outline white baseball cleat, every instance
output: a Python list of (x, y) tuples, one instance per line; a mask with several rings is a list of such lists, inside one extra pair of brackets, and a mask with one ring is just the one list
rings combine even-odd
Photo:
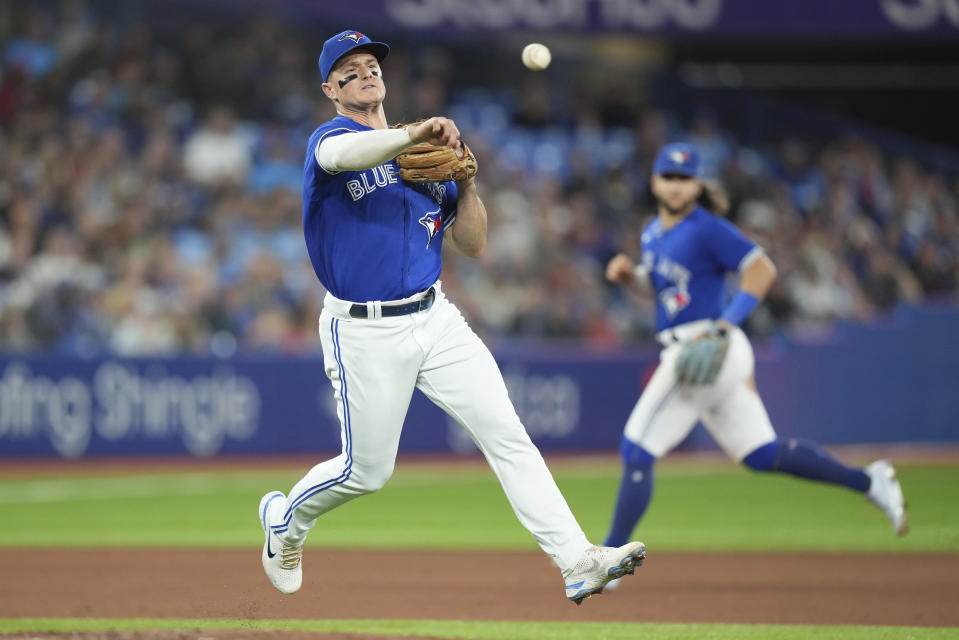
[(633, 574), (636, 567), (641, 566), (646, 556), (646, 546), (641, 542), (631, 542), (618, 548), (594, 546), (586, 550), (577, 563), (563, 574), (567, 597), (578, 605), (591, 596), (601, 593), (610, 581), (618, 579), (628, 574)]
[(874, 504), (883, 510), (892, 523), (894, 531), (898, 536), (902, 536), (908, 529), (906, 513), (906, 505), (901, 486), (896, 476), (893, 466), (886, 460), (878, 460), (866, 467), (865, 472), (869, 477), (871, 482), (866, 497)]
[(300, 588), (302, 583), (302, 546), (293, 546), (280, 539), (271, 529), (271, 525), (282, 521), (286, 504), (286, 496), (281, 492), (273, 490), (262, 497), (258, 509), (259, 519), (265, 533), (265, 540), (262, 552), (262, 564), (267, 576), (275, 587), (284, 594), (292, 594)]

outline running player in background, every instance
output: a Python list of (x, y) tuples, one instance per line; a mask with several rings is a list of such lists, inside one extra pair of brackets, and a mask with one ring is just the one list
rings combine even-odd
[[(897, 535), (905, 533), (907, 524), (904, 499), (892, 465), (881, 459), (862, 469), (845, 466), (816, 444), (807, 440), (777, 438), (755, 384), (753, 351), (740, 325), (761, 302), (776, 277), (776, 269), (767, 255), (722, 216), (728, 207), (723, 194), (700, 179), (700, 160), (693, 146), (676, 142), (661, 149), (654, 162), (651, 186), (658, 203), (658, 214), (641, 233), (641, 262), (638, 267), (626, 254), (618, 254), (609, 263), (605, 274), (610, 281), (638, 287), (656, 295), (658, 340), (663, 346), (659, 364), (627, 421), (621, 445), (624, 469), (612, 523), (605, 544), (615, 546), (628, 539), (648, 506), (652, 495), (654, 462), (682, 442), (699, 420), (729, 456), (756, 471), (777, 471), (804, 478), (843, 486), (863, 494), (887, 514)], [(724, 303), (725, 283), (728, 272), (740, 274), (739, 290), (729, 303)]]
[(339, 115), (317, 128), (308, 140), (304, 167), (303, 220), (307, 248), (317, 277), (328, 291), (319, 321), (326, 373), (331, 382), (341, 426), (343, 453), (314, 467), (286, 494), (271, 490), (261, 499), (257, 513), (265, 533), (261, 564), (273, 585), (284, 594), (299, 590), (302, 580), (302, 545), (318, 517), (348, 501), (381, 488), (392, 474), (403, 424), (415, 387), (468, 430), (497, 476), (518, 519), (563, 572), (567, 597), (577, 604), (642, 563), (646, 547), (640, 542), (623, 543), (615, 549), (590, 545), (511, 404), (504, 381), (492, 355), (441, 290), (442, 246), (446, 238), (465, 256), (480, 257), (486, 244), (487, 215), (474, 181), (413, 183), (400, 179), (393, 157), (419, 141), (463, 151), (455, 122), (438, 116), (404, 128), (388, 128), (383, 103), (386, 91), (379, 64), (390, 47), (349, 29), (326, 40), (319, 59), (324, 91)]

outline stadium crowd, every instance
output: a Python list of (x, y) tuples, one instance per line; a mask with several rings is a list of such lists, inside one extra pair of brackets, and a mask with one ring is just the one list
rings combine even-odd
[[(315, 70), (316, 44), (263, 17), (226, 30), (201, 23), (172, 34), (142, 22), (123, 24), (100, 19), (80, 0), (65, 0), (49, 11), (23, 2), (0, 5), (0, 238), (0, 350), (88, 355), (104, 351), (130, 356), (153, 353), (318, 352), (317, 320), (324, 292), (312, 272), (302, 239), (300, 188), (305, 139), (317, 124), (333, 115)], [(506, 105), (457, 86), (451, 56), (433, 48), (399, 43), (383, 66), (388, 82), (387, 113), (393, 121), (445, 113), (456, 118), (480, 161), (480, 191), (490, 215), (488, 250), (478, 262), (448, 253), (442, 282), (477, 330), (492, 339), (570, 339), (609, 349), (651, 336), (654, 304), (603, 282), (603, 265), (617, 250), (636, 252), (639, 231), (654, 210), (647, 186), (651, 158), (662, 143), (681, 138), (695, 143), (732, 198), (731, 218), (768, 250), (781, 276), (748, 327), (755, 335), (826, 329), (838, 319), (866, 320), (903, 304), (934, 300), (956, 305), (959, 276), (959, 179), (932, 170), (913, 158), (889, 156), (865, 138), (801, 139), (789, 136), (746, 146), (707, 108), (685, 122), (612, 87), (572, 99), (542, 77), (516, 88), (515, 99)]]

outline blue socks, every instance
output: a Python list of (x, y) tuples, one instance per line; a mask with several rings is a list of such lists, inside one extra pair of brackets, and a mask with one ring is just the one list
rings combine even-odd
[[(776, 471), (807, 479), (844, 486), (859, 492), (868, 492), (870, 480), (863, 470), (847, 466), (838, 461), (814, 442), (800, 439), (777, 440), (756, 449), (743, 459), (743, 464), (756, 471)], [(603, 545), (617, 548), (627, 543), (650, 502), (654, 483), (653, 468), (655, 457), (647, 451), (624, 437), (621, 444), (621, 453), (624, 463), (624, 468), (611, 528)]]
[(845, 486), (856, 491), (865, 492), (870, 488), (870, 478), (860, 469), (846, 466), (834, 458), (814, 442), (798, 439), (782, 440), (778, 439), (756, 449), (743, 459), (743, 464), (756, 471), (777, 471), (803, 478)]
[(619, 547), (629, 542), (634, 529), (647, 508), (651, 498), (653, 486), (653, 470), (654, 456), (638, 445), (633, 443), (624, 437), (621, 444), (621, 454), (625, 465), (611, 527), (603, 546)]

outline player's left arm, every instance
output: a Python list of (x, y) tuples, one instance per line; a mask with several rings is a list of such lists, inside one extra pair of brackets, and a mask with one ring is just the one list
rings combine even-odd
[(741, 271), (739, 290), (723, 311), (718, 323), (728, 325), (740, 325), (755, 309), (764, 298), (775, 280), (777, 273), (776, 267), (770, 258), (761, 249)]
[[(680, 384), (697, 385), (711, 384), (716, 380), (729, 347), (731, 330), (742, 323), (758, 306), (769, 290), (776, 276), (776, 269), (761, 247), (752, 242), (733, 225), (725, 220), (715, 219), (707, 235), (706, 246), (714, 259), (724, 270), (740, 272), (739, 290), (723, 310), (713, 326), (696, 339), (684, 344), (676, 360), (675, 372), (677, 380)], [(751, 376), (748, 384), (754, 384)]]
[(765, 297), (777, 277), (777, 270), (773, 262), (765, 253), (761, 253), (742, 271), (739, 289), (752, 295), (761, 301)]
[(741, 325), (756, 309), (765, 297), (776, 278), (776, 267), (763, 250), (757, 246), (743, 259), (743, 264), (740, 268), (739, 289), (736, 294), (723, 311), (718, 320), (719, 324), (728, 327)]
[(485, 206), (479, 196), (474, 177), (456, 183), (458, 194), (455, 219), (450, 228), (450, 238), (454, 246), (464, 255), (475, 258), (480, 257), (485, 249), (487, 233), (487, 214)]
[(739, 289), (730, 302), (726, 305), (717, 321), (722, 327), (739, 326), (751, 315), (771, 288), (776, 276), (776, 268), (761, 247), (757, 245), (728, 220), (714, 217), (707, 230), (705, 244), (719, 267), (731, 272), (738, 272), (740, 276)]
[[(737, 268), (741, 275), (738, 292), (724, 309), (714, 325), (696, 339), (683, 345), (676, 362), (675, 371), (678, 383), (691, 385), (710, 384), (716, 380), (730, 344), (730, 333), (733, 328), (741, 324), (756, 308), (769, 290), (776, 276), (776, 268), (760, 247), (753, 244), (736, 230), (728, 236), (724, 243), (721, 235), (714, 236), (719, 242), (719, 250), (715, 256), (726, 260), (728, 266), (735, 255), (741, 256)], [(751, 377), (748, 384), (754, 384)]]

